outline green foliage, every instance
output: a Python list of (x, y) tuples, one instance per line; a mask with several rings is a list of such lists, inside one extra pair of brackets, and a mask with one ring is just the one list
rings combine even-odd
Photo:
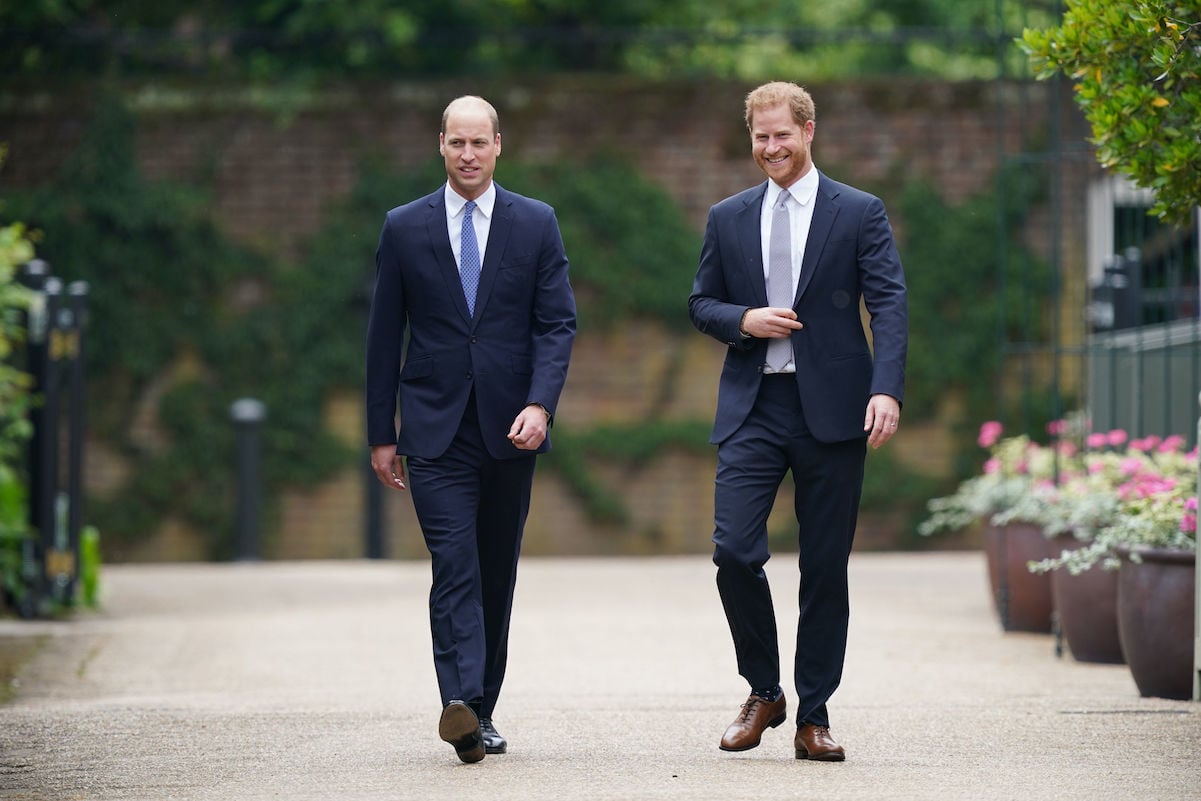
[(25, 316), (31, 295), (15, 281), (17, 268), (34, 257), (34, 247), (25, 226), (18, 222), (0, 226), (0, 595), (14, 607), (21, 603), (27, 578), (26, 545), (29, 539), (27, 495), (21, 470), (25, 445), (32, 433), (28, 413), (33, 401), (30, 376), (19, 368), (17, 349), (24, 337)]
[(1051, 15), (1039, 6), (1010, 0), (968, 3), (957, 0), (850, 0), (832, 4), (773, 3), (762, 0), (662, 0), (652, 3), (641, 0), (429, 0), (361, 0), (343, 4), (310, 0), (256, 0), (239, 3), (196, 3), (183, 0), (24, 0), (0, 5), (0, 68), (8, 74), (93, 74), (108, 70), (144, 75), (207, 73), (240, 80), (310, 82), (326, 77), (569, 72), (623, 72), (648, 77), (683, 75), (759, 80), (785, 75), (814, 80), (869, 74), (933, 74), (954, 79), (985, 78), (998, 74), (998, 42), (1025, 24), (1051, 24)]
[(544, 200), (556, 208), (570, 266), (573, 285), (588, 298), (580, 310), (580, 326), (601, 331), (626, 319), (640, 317), (656, 319), (679, 331), (689, 328), (685, 299), (692, 282), (701, 242), (700, 235), (689, 226), (676, 202), (663, 190), (652, 185), (615, 156), (603, 154), (567, 168), (559, 163), (517, 167), (507, 164), (498, 180), (508, 188)]
[(633, 470), (650, 463), (667, 452), (678, 449), (706, 452), (711, 450), (708, 440), (710, 425), (708, 421), (653, 421), (622, 426), (603, 425), (581, 432), (556, 428), (553, 434), (554, 448), (541, 459), (565, 481), (573, 493), (583, 504), (590, 519), (596, 522), (620, 525), (628, 522), (629, 514), (621, 493), (607, 486), (592, 468), (597, 460), (619, 464), (625, 470)]
[(1075, 99), (1091, 125), (1097, 158), (1102, 165), (1120, 172), (1156, 194), (1152, 212), (1169, 222), (1185, 223), (1201, 203), (1201, 141), (1197, 136), (1197, 120), (1201, 118), (1201, 10), (1196, 3), (1176, 0), (1070, 0), (1059, 27), (1026, 30), (1019, 43), (1028, 54), (1039, 78), (1046, 79), (1062, 73), (1075, 81)]
[(101, 563), (100, 534), (94, 526), (85, 526), (81, 529), (78, 559), (79, 568), (76, 603), (86, 608), (96, 608), (99, 604), (99, 598)]
[[(73, 160), (57, 180), (37, 192), (9, 197), (10, 205), (46, 233), (43, 254), (63, 280), (85, 279), (91, 288), (87, 337), (90, 430), (131, 464), (129, 481), (116, 495), (96, 500), (91, 507), (96, 522), (117, 548), (154, 530), (167, 517), (176, 516), (212, 533), (213, 555), (228, 554), (232, 531), (234, 441), (228, 410), (234, 398), (253, 395), (267, 404), (270, 420), (263, 433), (265, 487), (269, 500), (290, 482), (314, 482), (350, 459), (350, 451), (323, 429), (322, 410), (331, 381), (352, 382), (357, 373), (348, 340), (361, 337), (361, 328), (345, 323), (361, 317), (362, 263), (284, 266), (230, 243), (215, 227), (206, 195), (195, 188), (143, 180), (134, 160), (134, 122), (117, 100), (106, 97)], [(326, 344), (329, 332), (340, 332), (341, 350)]]
[(1054, 275), (1049, 265), (1033, 257), (1017, 238), (1020, 211), (1037, 198), (1041, 188), (1025, 174), (1014, 171), (1001, 176), (1004, 191), (983, 193), (951, 208), (929, 184), (910, 182), (891, 206), (905, 227), (900, 247), (908, 281), (911, 336), (906, 381), (906, 417), (927, 418), (941, 412), (940, 401), (952, 393), (964, 397), (968, 419), (981, 420), (997, 414), (997, 378), (1005, 342), (1038, 342), (1047, 340), (1048, 305), (1054, 294)]
[(22, 447), (32, 433), (27, 414), (31, 404), (31, 378), (16, 364), (18, 344), (24, 339), (25, 317), (30, 298), (29, 292), (16, 281), (16, 269), (34, 257), (33, 245), (24, 226), (19, 222), (0, 227), (0, 486), (16, 482), (16, 470), (21, 461)]
[[(388, 208), (426, 194), (446, 180), (442, 161), (435, 159), (408, 174), (398, 175), (380, 160), (367, 160), (352, 194), (332, 212), (297, 264), (282, 264), (231, 244), (215, 227), (205, 191), (192, 187), (146, 181), (135, 166), (133, 118), (119, 102), (106, 98), (77, 153), (58, 180), (36, 192), (9, 196), (10, 205), (46, 233), (44, 256), (63, 280), (87, 279), (91, 288), (88, 337), (89, 426), (132, 466), (127, 482), (114, 496), (90, 500), (91, 514), (115, 550), (155, 530), (168, 517), (179, 518), (212, 535), (212, 555), (225, 556), (231, 551), (235, 440), (228, 407), (239, 396), (263, 400), (269, 413), (263, 432), (263, 483), (269, 503), (285, 487), (313, 485), (349, 463), (357, 451), (331, 434), (322, 415), (329, 399), (338, 392), (359, 393), (366, 309), (380, 224)], [(505, 161), (499, 181), (558, 206), (577, 293), (588, 300), (580, 315), (594, 331), (630, 316), (651, 316), (686, 327), (684, 303), (700, 241), (669, 197), (612, 156), (582, 164), (540, 167)]]

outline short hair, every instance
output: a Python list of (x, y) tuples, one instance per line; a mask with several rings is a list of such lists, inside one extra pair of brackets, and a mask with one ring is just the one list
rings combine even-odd
[(783, 104), (788, 105), (794, 121), (803, 126), (806, 122), (815, 121), (815, 108), (813, 100), (808, 91), (795, 83), (779, 81), (764, 84), (751, 91), (746, 97), (745, 116), (748, 129), (752, 128), (752, 117), (756, 110), (773, 107)]
[(468, 105), (481, 105), (487, 113), (491, 121), (494, 138), (499, 132), (499, 117), (494, 107), (482, 97), (467, 95), (452, 100), (445, 109), (442, 116), (440, 133), (445, 134), (449, 115), (457, 106)]

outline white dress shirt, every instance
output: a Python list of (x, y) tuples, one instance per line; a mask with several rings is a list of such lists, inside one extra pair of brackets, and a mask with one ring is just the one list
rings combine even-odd
[[(455, 261), (461, 272), (461, 228), (463, 220), (463, 211), (468, 201), (452, 189), (448, 181), (444, 191), (448, 233)], [(490, 182), (486, 191), (475, 200), (477, 212), (472, 215), (482, 267), (484, 259), (496, 197), (495, 182)]]

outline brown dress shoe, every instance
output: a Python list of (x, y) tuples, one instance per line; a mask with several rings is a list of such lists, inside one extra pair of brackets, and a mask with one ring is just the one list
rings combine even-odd
[(845, 750), (832, 739), (828, 727), (811, 724), (804, 724), (797, 731), (794, 742), (796, 758), (823, 761), (845, 761)]
[(444, 709), (439, 722), (439, 735), (442, 740), (452, 745), (461, 761), (465, 763), (474, 763), (484, 759), (486, 751), (479, 720), (474, 711), (462, 701), (453, 700)]
[(721, 740), (720, 749), (727, 751), (743, 751), (759, 746), (763, 732), (768, 728), (778, 726), (786, 720), (786, 698), (782, 693), (776, 701), (771, 702), (752, 694), (742, 706), (739, 716), (726, 730)]

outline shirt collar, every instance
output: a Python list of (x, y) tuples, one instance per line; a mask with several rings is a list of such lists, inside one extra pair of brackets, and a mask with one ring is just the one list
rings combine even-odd
[(800, 179), (786, 189), (769, 180), (767, 190), (764, 201), (767, 208), (773, 208), (782, 192), (789, 192), (797, 203), (806, 207), (812, 200), (816, 193), (819, 182), (819, 172), (814, 164), (809, 171)]
[[(444, 191), (445, 203), (448, 211), (449, 217), (454, 218), (458, 217), (468, 201), (452, 189), (449, 182), (445, 186)], [(490, 219), (494, 208), (496, 197), (496, 185), (493, 180), (482, 195), (475, 199), (477, 209)]]

